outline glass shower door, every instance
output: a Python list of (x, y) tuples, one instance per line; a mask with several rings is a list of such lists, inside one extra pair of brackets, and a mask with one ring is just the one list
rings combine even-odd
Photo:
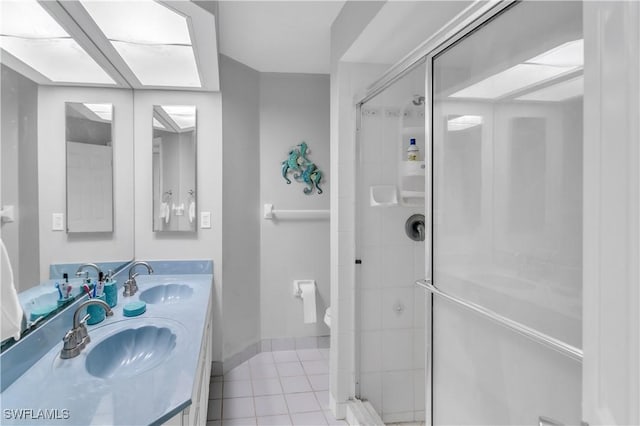
[(578, 2), (518, 2), (435, 55), (431, 60), (433, 225), (432, 258), (433, 309), (432, 318), (432, 424), (486, 424), (497, 425), (580, 424), (581, 407), (582, 193), (582, 98), (583, 74), (582, 5)]

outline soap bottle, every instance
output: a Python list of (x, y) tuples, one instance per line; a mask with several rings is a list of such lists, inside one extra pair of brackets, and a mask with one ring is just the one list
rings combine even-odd
[(118, 299), (117, 294), (117, 282), (112, 279), (112, 271), (109, 271), (105, 279), (104, 289), (104, 293), (106, 297), (106, 301), (109, 306), (113, 308), (117, 303)]
[(418, 161), (419, 159), (419, 149), (416, 144), (416, 139), (411, 137), (409, 146), (407, 150), (407, 160), (410, 161)]

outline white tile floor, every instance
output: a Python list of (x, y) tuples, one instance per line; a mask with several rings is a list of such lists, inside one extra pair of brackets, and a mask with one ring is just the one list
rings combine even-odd
[(313, 426), (322, 425), (347, 425), (345, 421), (335, 419), (328, 407), (329, 399), (329, 349), (302, 349), (287, 351), (262, 352), (230, 371), (223, 377), (214, 377), (211, 383), (207, 422), (207, 426), (253, 425), (274, 425), (278, 426), (293, 425)]

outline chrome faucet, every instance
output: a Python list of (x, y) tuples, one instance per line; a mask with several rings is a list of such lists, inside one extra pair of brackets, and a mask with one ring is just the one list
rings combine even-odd
[(139, 274), (133, 272), (136, 267), (141, 265), (146, 267), (149, 274), (153, 274), (154, 272), (151, 266), (147, 262), (139, 261), (134, 263), (129, 269), (129, 278), (124, 284), (123, 296), (126, 297), (134, 295), (138, 289), (137, 284), (135, 279)]
[(90, 314), (85, 315), (80, 321), (80, 311), (90, 305), (101, 305), (105, 310), (107, 316), (112, 316), (113, 312), (107, 303), (99, 299), (90, 299), (80, 304), (75, 311), (73, 319), (73, 327), (67, 332), (63, 338), (63, 348), (60, 354), (60, 358), (65, 359), (76, 357), (90, 341), (90, 337), (86, 328), (86, 321), (90, 316)]
[[(96, 276), (100, 276), (98, 275), (102, 272), (100, 269), (96, 264), (92, 263), (87, 263), (80, 265), (76, 272), (76, 276), (81, 276), (83, 272), (83, 268), (84, 269), (88, 267), (93, 268), (96, 270)], [(88, 272), (84, 271), (87, 275), (86, 278), (88, 278)]]

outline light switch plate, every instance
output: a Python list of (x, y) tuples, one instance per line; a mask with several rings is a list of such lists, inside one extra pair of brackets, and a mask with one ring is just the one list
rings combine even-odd
[(206, 211), (202, 211), (201, 214), (200, 224), (202, 229), (210, 229), (211, 227), (211, 212)]
[(52, 216), (52, 230), (55, 231), (63, 231), (65, 230), (64, 225), (64, 214), (62, 213), (53, 213)]

